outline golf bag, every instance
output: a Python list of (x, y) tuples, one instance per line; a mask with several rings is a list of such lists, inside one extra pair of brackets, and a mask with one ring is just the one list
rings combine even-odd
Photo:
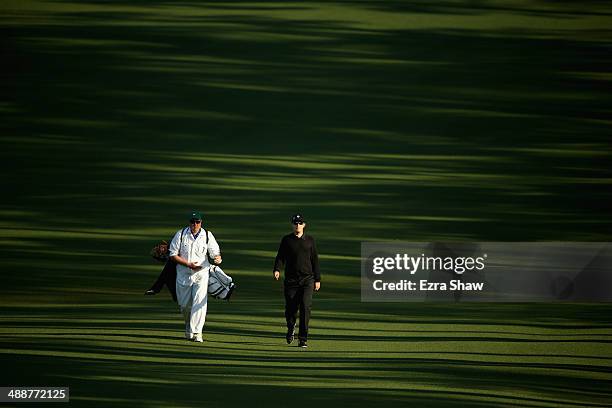
[(229, 300), (235, 288), (232, 278), (225, 273), (224, 273), (222, 269), (217, 266), (211, 266), (209, 271), (208, 290), (208, 294), (218, 299)]

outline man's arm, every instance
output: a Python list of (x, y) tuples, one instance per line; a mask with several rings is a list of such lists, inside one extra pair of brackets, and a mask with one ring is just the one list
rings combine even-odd
[(176, 262), (176, 263), (187, 267), (193, 270), (200, 270), (202, 267), (192, 262), (189, 262), (183, 258), (177, 255), (170, 258)]
[(314, 276), (315, 283), (314, 288), (317, 292), (320, 288), (320, 283), (321, 277), (319, 264), (318, 253), (315, 240), (312, 237), (311, 258), (312, 268)]
[(181, 231), (183, 230), (178, 230), (175, 234), (171, 240), (169, 246), (169, 257), (173, 258), (179, 254), (180, 247)]
[(273, 272), (274, 279), (278, 280), (280, 277), (280, 271), (284, 266), (286, 257), (286, 253), (285, 238), (283, 237), (279, 246), (279, 248), (275, 260)]
[(209, 231), (207, 231), (209, 235), (208, 252), (208, 253), (213, 260), (215, 264), (219, 265), (222, 261), (220, 250), (220, 247), (213, 234)]
[(195, 269), (202, 268), (192, 263), (191, 263), (186, 260), (179, 255), (180, 246), (181, 242), (181, 234), (182, 230), (179, 230), (175, 235), (170, 244), (169, 251), (169, 256), (172, 260), (178, 264), (185, 266), (191, 269)]

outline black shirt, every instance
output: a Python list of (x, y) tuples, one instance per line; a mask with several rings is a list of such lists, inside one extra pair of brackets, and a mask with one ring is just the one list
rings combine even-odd
[(285, 284), (306, 284), (314, 279), (315, 282), (320, 282), (320, 275), (318, 255), (314, 238), (312, 236), (304, 234), (299, 239), (295, 234), (291, 233), (283, 237), (281, 241), (274, 265), (274, 271), (281, 271), (284, 265), (285, 271)]

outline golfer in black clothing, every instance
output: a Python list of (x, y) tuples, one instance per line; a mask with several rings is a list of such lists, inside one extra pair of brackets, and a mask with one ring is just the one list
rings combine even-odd
[(313, 290), (317, 292), (320, 288), (320, 274), (318, 256), (315, 241), (313, 237), (304, 233), (306, 224), (302, 215), (298, 214), (291, 217), (293, 232), (283, 237), (280, 244), (273, 271), (274, 279), (279, 280), (280, 276), (280, 271), (284, 266), (285, 274), (284, 285), (285, 307), (285, 314), (287, 326), (286, 340), (289, 345), (294, 339), (297, 310), (300, 310), (299, 347), (307, 348), (308, 327), (311, 309)]

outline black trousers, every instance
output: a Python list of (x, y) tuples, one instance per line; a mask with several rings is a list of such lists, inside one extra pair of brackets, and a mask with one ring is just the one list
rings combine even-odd
[(157, 279), (154, 283), (150, 289), (157, 293), (160, 292), (164, 285), (166, 285), (172, 297), (175, 302), (177, 301), (176, 286), (176, 278), (177, 274), (176, 267), (176, 263), (172, 260), (168, 260), (165, 265)]
[(292, 330), (296, 323), (298, 309), (299, 311), (299, 332), (298, 336), (299, 340), (307, 341), (308, 333), (308, 329), (311, 311), (312, 299), (314, 288), (314, 282), (310, 282), (308, 285), (296, 286), (289, 286), (285, 285), (284, 291), (285, 301), (285, 316), (288, 330)]

